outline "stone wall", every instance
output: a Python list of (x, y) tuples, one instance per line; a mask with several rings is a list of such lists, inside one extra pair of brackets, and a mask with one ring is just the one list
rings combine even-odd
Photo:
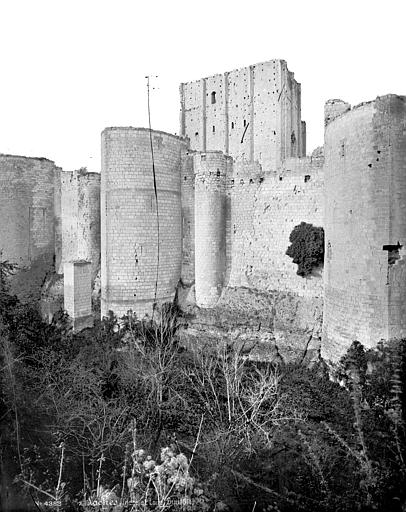
[(273, 60), (229, 72), (216, 75), (193, 82), (181, 84), (180, 88), (181, 100), (181, 134), (189, 137), (192, 149), (204, 152), (214, 150), (221, 151), (237, 160), (243, 160), (251, 162), (258, 161), (266, 168), (273, 169), (279, 167), (283, 158), (305, 156), (305, 126), (301, 121), (301, 92), (300, 85), (288, 69), (285, 61)]
[(330, 99), (325, 103), (324, 110), (324, 123), (326, 127), (333, 120), (351, 109), (351, 105), (343, 100), (337, 99)]
[(380, 339), (406, 335), (406, 260), (404, 248), (406, 241), (406, 98), (389, 95), (359, 106), (333, 120), (327, 125), (325, 133), (326, 229), (326, 253), (324, 279), (325, 302), (323, 332), (323, 357), (336, 361), (356, 339), (368, 347), (375, 346)]
[(100, 265), (100, 173), (90, 173), (84, 170), (71, 172), (62, 172), (61, 177), (62, 198), (61, 202), (62, 218), (62, 265), (66, 262), (81, 260), (91, 262), (92, 281), (94, 280)]
[(32, 158), (8, 155), (0, 155), (0, 250), (2, 250), (2, 258), (16, 264), (25, 271), (20, 271), (14, 280), (14, 291), (22, 296), (37, 293), (46, 273), (54, 266), (56, 220), (58, 216), (55, 204), (59, 171), (53, 162), (44, 158)]
[[(101, 218), (101, 285), (102, 289), (101, 302), (102, 315), (106, 315), (110, 309), (120, 317), (132, 309), (141, 317), (152, 312), (157, 282), (157, 301), (162, 302), (172, 300), (181, 275), (182, 255), (181, 187), (181, 154), (187, 147), (187, 140), (162, 132), (152, 131), (152, 138), (158, 194), (159, 222), (159, 242), (158, 237), (157, 204), (155, 198), (149, 130), (140, 128), (106, 128), (102, 134)], [(158, 245), (159, 249), (159, 269), (158, 264)]]
[(279, 174), (264, 174), (259, 167), (245, 166), (236, 170), (231, 192), (231, 204), (232, 267), (229, 285), (233, 287), (243, 286), (266, 291), (277, 290), (309, 297), (323, 297), (321, 271), (307, 279), (296, 275), (297, 267), (285, 253), (290, 244), (289, 237), (294, 227), (303, 221), (319, 226), (323, 226), (324, 203), (323, 199), (324, 179), (322, 168), (322, 158), (309, 158), (288, 159)]
[(0, 229), (0, 244), (4, 258), (23, 266), (28, 265), (38, 258), (44, 258), (52, 263), (54, 252), (54, 220), (55, 216), (54, 205), (54, 177), (57, 169), (52, 161), (42, 158), (33, 158), (5, 155), (0, 155), (0, 214), (1, 218)]

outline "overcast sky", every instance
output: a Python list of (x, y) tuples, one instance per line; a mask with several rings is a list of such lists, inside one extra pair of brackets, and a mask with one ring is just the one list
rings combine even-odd
[(327, 98), (340, 98), (355, 104), (389, 93), (406, 94), (406, 0), (371, 1), (257, 0), (238, 1), (128, 0), (0, 0), (0, 153), (48, 157), (68, 171), (84, 166), (93, 171), (100, 171), (100, 133), (105, 126), (147, 126), (146, 74), (157, 75), (151, 100), (153, 128), (175, 133), (179, 132), (179, 83), (277, 58), (285, 59), (302, 87), (302, 118), (307, 122), (308, 152), (323, 143), (323, 104)]

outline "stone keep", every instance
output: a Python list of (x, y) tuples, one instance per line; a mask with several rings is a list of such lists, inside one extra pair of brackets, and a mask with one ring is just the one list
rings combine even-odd
[(301, 87), (287, 67), (286, 62), (282, 60), (273, 60), (222, 74), (219, 74), (193, 82), (185, 83), (180, 85), (181, 107), (181, 134), (190, 138), (191, 149), (204, 152), (214, 150), (221, 151), (225, 154), (230, 155), (236, 160), (257, 161), (268, 169), (276, 169), (285, 158), (305, 156), (306, 152), (305, 123), (301, 121)]
[[(157, 302), (167, 302), (172, 300), (181, 275), (182, 253), (182, 236), (180, 184), (181, 170), (181, 153), (187, 149), (187, 141), (171, 134), (154, 131), (150, 134), (149, 129), (137, 128), (106, 128), (102, 134), (101, 218), (101, 312), (104, 317), (111, 310), (120, 317), (130, 310), (136, 312), (139, 317), (152, 313), (155, 297), (155, 288), (157, 283)], [(159, 215), (158, 223), (152, 163), (151, 141), (154, 155)]]
[(367, 347), (373, 347), (382, 339), (406, 337), (406, 101), (406, 97), (389, 95), (361, 105), (336, 117), (327, 124), (325, 132), (325, 236), (326, 250), (324, 276), (324, 313), (322, 354), (326, 359), (337, 360), (356, 339)]

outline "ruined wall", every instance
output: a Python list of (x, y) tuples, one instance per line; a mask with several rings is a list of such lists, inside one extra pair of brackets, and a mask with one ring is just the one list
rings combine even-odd
[[(101, 280), (102, 290), (101, 303), (102, 315), (106, 315), (110, 309), (120, 316), (131, 309), (139, 315), (151, 314), (154, 300), (158, 253), (158, 226), (156, 212), (149, 130), (140, 128), (106, 128), (102, 134), (101, 220)], [(181, 274), (182, 250), (181, 199), (181, 151), (187, 149), (187, 140), (162, 132), (152, 131), (152, 139), (154, 152), (159, 213), (159, 264), (157, 298), (159, 302), (172, 300)]]
[(80, 170), (72, 172), (62, 172), (61, 180), (62, 197), (61, 201), (62, 219), (62, 265), (66, 262), (81, 260), (91, 262), (91, 272), (93, 281), (100, 266), (100, 174)]
[(369, 347), (375, 346), (380, 339), (406, 335), (406, 259), (404, 249), (396, 244), (406, 245), (406, 98), (389, 95), (359, 106), (336, 118), (327, 125), (325, 133), (326, 233), (326, 252), (324, 278), (325, 290), (325, 299), (323, 333), (323, 357), (336, 361), (346, 350), (354, 339)]
[(27, 266), (40, 257), (51, 264), (54, 256), (54, 216), (54, 178), (56, 170), (55, 163), (44, 158), (34, 158), (6, 155), (0, 155), (0, 247), (3, 251), (3, 258), (23, 266)]
[(264, 174), (259, 166), (236, 166), (234, 177), (231, 183), (231, 229), (232, 263), (229, 287), (245, 287), (267, 292), (276, 291), (312, 300), (314, 307), (320, 309), (323, 293), (322, 270), (307, 278), (296, 275), (297, 267), (285, 253), (289, 245), (289, 236), (294, 227), (303, 221), (319, 226), (323, 226), (323, 207), (324, 179), (322, 170), (323, 158), (319, 152), (315, 152), (313, 157), (298, 159), (289, 159), (285, 162), (284, 167), (278, 174)]
[(55, 251), (55, 187), (59, 170), (52, 161), (42, 158), (32, 158), (8, 155), (0, 155), (0, 248), (3, 252), (2, 258), (19, 265), (25, 271), (20, 271), (13, 280), (14, 290), (20, 297), (37, 294), (46, 273), (53, 267)]
[(226, 271), (227, 203), (226, 187), (227, 177), (232, 169), (232, 159), (219, 152), (207, 152), (194, 155), (195, 185), (195, 266), (196, 300), (197, 305), (204, 307), (211, 307), (215, 305), (225, 284)]
[(180, 85), (181, 104), (181, 134), (189, 137), (192, 150), (204, 151), (218, 150), (230, 155), (237, 160), (258, 161), (267, 169), (274, 169), (280, 166), (282, 159), (290, 157), (297, 157), (305, 155), (305, 126), (301, 121), (301, 90), (293, 75), (288, 69), (285, 61), (273, 60), (191, 82)]
[(324, 111), (324, 121), (325, 127), (332, 121), (336, 118), (347, 112), (351, 109), (351, 105), (348, 103), (340, 99), (330, 99), (325, 102)]

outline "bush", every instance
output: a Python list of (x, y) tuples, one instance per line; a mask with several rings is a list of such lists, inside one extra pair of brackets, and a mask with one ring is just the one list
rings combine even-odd
[[(332, 382), (323, 363), (309, 369), (294, 364), (273, 364), (248, 360), (242, 347), (230, 345), (226, 340), (209, 349), (203, 342), (191, 351), (185, 349), (177, 332), (179, 325), (174, 307), (163, 307), (157, 323), (141, 322), (131, 314), (119, 325), (113, 315), (77, 335), (67, 328), (62, 319), (50, 327), (7, 292), (7, 274), (3, 273), (3, 308), (0, 303), (0, 404), (2, 444), (0, 454), (9, 477), (6, 486), (13, 500), (24, 496), (39, 503), (62, 503), (58, 511), (107, 512), (116, 501), (123, 503), (115, 511), (141, 510), (170, 512), (212, 510), (213, 504), (242, 512), (270, 512), (307, 512), (400, 511), (406, 505), (406, 393), (406, 340), (380, 345), (377, 350), (368, 350), (356, 341), (339, 363)], [(27, 510), (22, 505), (18, 507), (2, 494), (0, 508)]]
[(295, 226), (290, 235), (289, 239), (291, 243), (286, 252), (286, 254), (292, 258), (294, 263), (298, 265), (297, 274), (303, 277), (307, 277), (318, 267), (324, 263), (324, 229), (321, 227), (316, 227), (311, 224), (303, 222), (299, 225)]

